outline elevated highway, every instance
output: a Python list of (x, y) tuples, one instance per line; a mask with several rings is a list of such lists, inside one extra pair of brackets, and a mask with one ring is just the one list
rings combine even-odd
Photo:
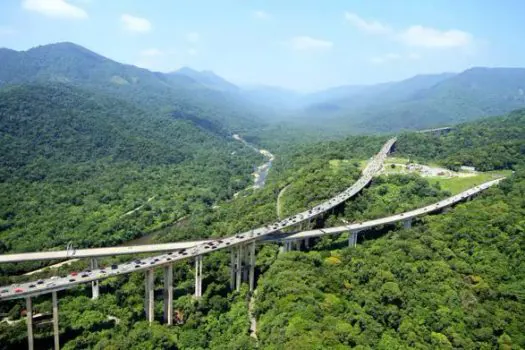
[(195, 246), (196, 245), (206, 243), (210, 240), (198, 240), (200, 241), (180, 242), (134, 246), (118, 247), (95, 248), (79, 249), (74, 249), (55, 251), (37, 252), (0, 255), (0, 263), (12, 263), (28, 261), (35, 261), (50, 260), (92, 258), (99, 257), (125, 255), (148, 253), (154, 253), (172, 251), (177, 251)]
[[(58, 329), (58, 304), (57, 291), (68, 289), (84, 283), (92, 283), (93, 298), (97, 298), (99, 293), (98, 286), (99, 281), (109, 277), (141, 271), (145, 273), (145, 303), (144, 307), (147, 320), (153, 323), (155, 302), (154, 293), (154, 269), (163, 267), (164, 275), (164, 321), (168, 324), (173, 324), (173, 262), (193, 258), (195, 262), (195, 298), (202, 296), (202, 261), (205, 254), (222, 249), (231, 249), (231, 273), (230, 288), (239, 290), (242, 281), (249, 281), (250, 290), (254, 289), (255, 263), (255, 241), (276, 240), (284, 240), (288, 246), (294, 240), (348, 231), (352, 232), (353, 245), (357, 240), (357, 231), (403, 220), (408, 223), (413, 217), (449, 206), (497, 183), (500, 179), (481, 185), (433, 205), (385, 218), (328, 229), (315, 230), (293, 233), (282, 233), (284, 229), (290, 228), (323, 214), (354, 196), (365, 187), (380, 170), (387, 155), (396, 141), (394, 137), (385, 143), (378, 154), (371, 158), (359, 179), (350, 187), (328, 200), (310, 209), (270, 224), (225, 238), (142, 246), (102, 248), (16, 254), (0, 256), (0, 262), (17, 262), (35, 260), (81, 258), (91, 258), (93, 268), (79, 273), (71, 273), (67, 276), (54, 276), (48, 279), (0, 287), (0, 300), (8, 300), (22, 298), (26, 299), (28, 339), (29, 349), (33, 349), (32, 298), (39, 295), (52, 293), (53, 323), (55, 348), (59, 348)], [(159, 255), (98, 269), (96, 257), (127, 254), (153, 253), (154, 252), (165, 252)]]
[[(497, 184), (505, 178), (500, 178), (482, 184), (430, 205), (410, 211), (378, 219), (336, 227), (305, 231), (293, 233), (276, 233), (263, 237), (261, 233), (254, 230), (248, 233), (220, 239), (212, 239), (204, 241), (193, 241), (181, 243), (185, 246), (178, 245), (176, 250), (166, 249), (176, 243), (149, 245), (143, 247), (136, 246), (135, 254), (139, 252), (143, 253), (155, 251), (163, 251), (168, 253), (160, 255), (137, 260), (103, 269), (96, 269), (73, 276), (59, 277), (54, 277), (44, 280), (23, 283), (1, 288), (0, 293), (0, 300), (6, 300), (49, 293), (55, 291), (71, 288), (78, 284), (99, 280), (116, 275), (124, 274), (143, 270), (147, 270), (192, 257), (198, 257), (210, 252), (226, 248), (234, 247), (241, 242), (252, 242), (256, 240), (271, 241), (293, 241), (348, 232), (356, 233), (360, 231), (398, 222), (410, 222), (413, 218), (434, 212), (448, 207), (473, 196)], [(87, 255), (93, 257), (94, 252)]]
[[(241, 233), (231, 237), (236, 238), (234, 242), (230, 242), (234, 245), (242, 243), (250, 235), (261, 237), (277, 232), (285, 228), (291, 227), (312, 219), (326, 212), (352, 197), (362, 190), (371, 180), (374, 175), (381, 169), (383, 162), (392, 146), (396, 141), (396, 137), (387, 141), (378, 154), (374, 156), (363, 171), (362, 175), (358, 181), (341, 193), (309, 210), (294, 215), (274, 223), (265, 226)], [(37, 252), (0, 255), (0, 263), (9, 263), (29, 261), (88, 258), (132, 254), (172, 251), (176, 251), (189, 248), (198, 245), (203, 245), (211, 241), (209, 240), (200, 240), (202, 241), (180, 242), (162, 244), (121, 247), (93, 248), (89, 249), (73, 249), (57, 251)]]
[[(437, 211), (451, 206), (459, 202), (470, 198), (480, 192), (500, 182), (505, 178), (498, 178), (487, 182), (469, 189), (463, 192), (430, 205), (410, 211), (382, 218), (335, 227), (305, 231), (290, 234), (285, 238), (280, 240), (293, 240), (317, 237), (333, 234), (337, 234), (345, 232), (356, 232), (380, 226), (401, 222), (405, 222), (407, 228), (413, 218)], [(277, 236), (273, 239), (279, 239)]]

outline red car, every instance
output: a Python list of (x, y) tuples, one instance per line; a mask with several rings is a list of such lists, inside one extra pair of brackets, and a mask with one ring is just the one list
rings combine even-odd
[(15, 291), (15, 293), (19, 293), (23, 292), (23, 289), (19, 288), (17, 288), (13, 291)]
[(73, 276), (77, 276), (78, 274), (78, 272), (71, 272), (70, 275)]

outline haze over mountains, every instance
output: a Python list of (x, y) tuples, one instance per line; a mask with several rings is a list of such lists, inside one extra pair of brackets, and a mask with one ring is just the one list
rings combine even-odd
[(207, 127), (221, 133), (236, 132), (260, 127), (275, 122), (284, 122), (324, 129), (328, 134), (333, 130), (352, 132), (385, 132), (406, 129), (418, 129), (462, 122), (489, 115), (501, 114), (525, 106), (525, 68), (473, 68), (457, 74), (447, 73), (432, 75), (419, 75), (402, 81), (364, 86), (342, 86), (308, 94), (303, 94), (276, 87), (262, 86), (240, 87), (209, 71), (197, 71), (187, 67), (171, 73), (152, 72), (138, 67), (118, 63), (72, 43), (59, 43), (41, 46), (25, 51), (0, 49), (0, 85), (34, 82), (47, 82), (73, 84), (80, 88), (95, 89), (130, 101), (146, 108), (173, 112), (174, 117), (191, 120), (202, 127)]

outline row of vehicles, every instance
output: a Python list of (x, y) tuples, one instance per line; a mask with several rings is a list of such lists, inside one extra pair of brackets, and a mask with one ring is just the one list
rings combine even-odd
[(15, 294), (30, 292), (42, 290), (53, 290), (64, 289), (71, 285), (101, 279), (110, 275), (126, 273), (135, 270), (164, 264), (174, 260), (179, 260), (191, 256), (197, 256), (215, 250), (238, 244), (265, 235), (276, 232), (284, 228), (292, 226), (309, 219), (332, 208), (353, 196), (367, 184), (380, 167), (395, 139), (393, 139), (383, 146), (381, 152), (373, 158), (363, 172), (363, 176), (349, 188), (331, 199), (312, 208), (307, 211), (292, 216), (275, 223), (271, 224), (226, 238), (213, 240), (200, 244), (188, 249), (182, 249), (176, 252), (170, 252), (162, 255), (117, 265), (111, 265), (110, 269), (85, 270), (79, 274), (74, 272), (64, 278), (55, 276), (47, 280), (40, 280), (35, 283), (26, 283), (12, 286), (0, 290), (0, 298)]

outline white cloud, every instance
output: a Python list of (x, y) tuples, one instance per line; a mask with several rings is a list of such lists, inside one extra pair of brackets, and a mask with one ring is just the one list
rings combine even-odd
[(140, 53), (143, 56), (151, 57), (160, 56), (164, 54), (163, 51), (160, 50), (156, 48), (152, 48), (144, 50)]
[(366, 20), (354, 13), (349, 12), (345, 12), (345, 19), (360, 30), (368, 33), (375, 34), (387, 34), (391, 32), (391, 28), (385, 25), (378, 21), (374, 20)]
[(271, 16), (270, 14), (262, 10), (258, 10), (253, 12), (253, 16), (258, 19), (263, 20), (269, 19)]
[(443, 30), (418, 25), (414, 25), (402, 30), (396, 30), (387, 25), (375, 20), (365, 20), (355, 13), (345, 12), (344, 16), (348, 21), (361, 31), (373, 34), (387, 35), (391, 40), (396, 40), (408, 46), (414, 47), (433, 48), (451, 48), (466, 47), (473, 43), (473, 35), (467, 32), (455, 29)]
[(399, 54), (395, 53), (387, 53), (387, 54), (380, 56), (373, 57), (371, 60), (372, 63), (379, 64), (386, 63), (386, 62), (399, 60), (403, 57)]
[(83, 9), (77, 6), (73, 5), (69, 3), (64, 0), (23, 0), (22, 5), (23, 8), (30, 11), (34, 11), (50, 17), (70, 19), (84, 19), (88, 17), (87, 12)]
[(191, 43), (197, 43), (200, 39), (200, 34), (196, 32), (191, 32), (186, 35), (186, 40)]
[(473, 38), (471, 34), (463, 31), (453, 29), (442, 31), (432, 28), (417, 25), (410, 27), (399, 34), (399, 39), (408, 46), (412, 46), (432, 48), (450, 48), (467, 46), (472, 43)]
[(133, 32), (149, 32), (151, 29), (151, 23), (147, 19), (134, 16), (127, 14), (123, 14), (120, 19), (124, 29)]
[(319, 39), (317, 39), (307, 36), (298, 36), (291, 39), (289, 43), (294, 50), (304, 51), (307, 50), (325, 50), (333, 48), (333, 42)]
[(11, 27), (7, 26), (0, 26), (0, 36), (6, 36), (11, 35), (16, 33), (16, 30)]
[(192, 48), (189, 48), (191, 49), (187, 49), (189, 50), (187, 51), (189, 55), (194, 56), (195, 56), (199, 53), (198, 52), (196, 49)]

